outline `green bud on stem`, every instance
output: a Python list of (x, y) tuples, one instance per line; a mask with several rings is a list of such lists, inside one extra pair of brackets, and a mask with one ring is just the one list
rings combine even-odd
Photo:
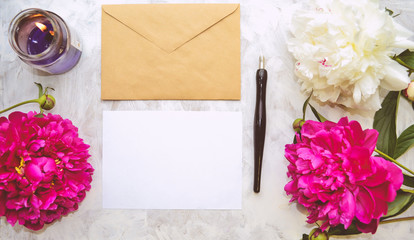
[(39, 97), (38, 99), (34, 99), (22, 102), (0, 111), (0, 114), (8, 111), (16, 107), (29, 103), (38, 103), (40, 108), (40, 112), (39, 116), (43, 116), (43, 111), (46, 110), (50, 110), (54, 107), (56, 102), (55, 98), (47, 93), (48, 89), (50, 89), (54, 90), (53, 88), (49, 88), (47, 87), (44, 92), (41, 84), (37, 83), (34, 83), (38, 86), (39, 90)]
[(52, 95), (43, 94), (39, 99), (39, 102), (41, 109), (47, 110), (51, 110), (55, 105), (56, 100), (55, 99)]
[(309, 239), (312, 240), (329, 240), (329, 236), (326, 231), (324, 231), (322, 232), (320, 228), (314, 228), (311, 232), (309, 236)]
[(301, 131), (301, 127), (302, 127), (305, 121), (303, 119), (299, 118), (295, 120), (292, 125), (294, 130), (297, 132), (300, 132)]

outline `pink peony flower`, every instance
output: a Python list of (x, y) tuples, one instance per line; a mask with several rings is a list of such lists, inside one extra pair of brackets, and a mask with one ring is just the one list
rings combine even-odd
[(35, 116), (35, 112), (24, 113), (18, 112), (12, 112), (8, 117), (0, 117), (0, 216), (5, 216), (10, 224), (14, 226), (17, 221), (29, 229), (38, 230), (47, 224), (77, 209), (79, 204), (85, 197), (85, 192), (91, 188), (90, 184), (92, 180), (93, 168), (87, 161), (90, 156), (88, 152), (89, 145), (85, 144), (82, 139), (78, 137), (78, 130), (68, 119), (64, 119), (59, 115), (48, 114), (41, 118)]
[(397, 190), (401, 187), (403, 180), (402, 171), (396, 166), (380, 157), (372, 156), (378, 137), (378, 132), (373, 129), (363, 130), (358, 122), (350, 121), (345, 117), (337, 123), (327, 121), (322, 123), (308, 120), (304, 124), (300, 133), (302, 135), (297, 134), (297, 143), (285, 145), (285, 156), (290, 163), (287, 175), (293, 179), (284, 187), (287, 194), (292, 195), (291, 202), (296, 201), (309, 211), (308, 223), (323, 221), (321, 228), (323, 232), (329, 226), (343, 224), (346, 230), (354, 220), (357, 227), (361, 232), (368, 232), (375, 233), (381, 216), (387, 213), (388, 207), (387, 202), (391, 202), (395, 199)]

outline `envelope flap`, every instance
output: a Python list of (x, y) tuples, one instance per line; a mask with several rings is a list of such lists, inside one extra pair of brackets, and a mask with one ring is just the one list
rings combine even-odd
[(175, 50), (198, 35), (230, 15), (238, 9), (239, 4), (125, 4), (121, 5), (102, 5), (103, 11), (111, 16), (124, 25), (136, 32), (162, 49), (167, 52), (171, 52)]

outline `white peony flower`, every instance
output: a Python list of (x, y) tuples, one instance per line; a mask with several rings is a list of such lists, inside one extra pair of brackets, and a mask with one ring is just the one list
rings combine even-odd
[(389, 90), (401, 90), (407, 87), (410, 80), (407, 74), (407, 69), (389, 58), (395, 54), (394, 49), (399, 48), (414, 49), (414, 42), (407, 39), (412, 33), (394, 21), (392, 17), (383, 9), (379, 9), (378, 1), (370, 0), (311, 0), (308, 4), (308, 9), (298, 9), (293, 16), (291, 30), (294, 37), (287, 42), (289, 50), (297, 60), (296, 65), (296, 72), (303, 91), (310, 93), (313, 89), (313, 95), (321, 101), (341, 104), (347, 107), (376, 110), (380, 108), (380, 101), (378, 91), (379, 87)]

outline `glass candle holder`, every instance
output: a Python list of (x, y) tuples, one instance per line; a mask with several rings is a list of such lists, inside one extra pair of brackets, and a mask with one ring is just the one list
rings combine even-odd
[(22, 61), (33, 67), (51, 74), (61, 74), (73, 68), (78, 62), (82, 52), (81, 45), (79, 41), (70, 30), (62, 18), (52, 12), (34, 8), (30, 8), (22, 11), (15, 16), (9, 26), (9, 43)]

